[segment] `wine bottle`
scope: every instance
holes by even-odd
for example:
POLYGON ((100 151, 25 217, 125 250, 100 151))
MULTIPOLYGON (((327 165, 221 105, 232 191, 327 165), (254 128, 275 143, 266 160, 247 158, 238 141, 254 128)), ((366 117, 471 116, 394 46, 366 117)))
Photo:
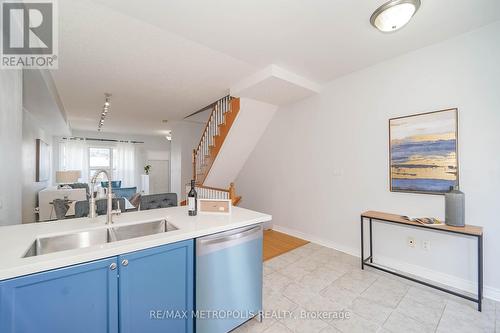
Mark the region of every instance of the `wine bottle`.
POLYGON ((195 180, 191 180, 191 188, 188 194, 188 212, 189 216, 196 216, 197 214, 197 193, 195 189, 195 180))

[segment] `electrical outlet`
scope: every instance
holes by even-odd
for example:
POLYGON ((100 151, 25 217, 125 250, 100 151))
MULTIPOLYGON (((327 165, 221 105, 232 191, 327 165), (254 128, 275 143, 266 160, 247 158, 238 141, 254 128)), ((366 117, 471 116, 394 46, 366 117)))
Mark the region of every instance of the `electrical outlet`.
POLYGON ((428 251, 430 250, 430 245, 431 247, 430 240, 425 240, 423 241, 422 242, 422 246, 423 250, 428 251))
POLYGON ((416 244, 416 242, 414 238, 410 237, 408 238, 408 242, 407 242, 409 247, 414 248, 415 248, 416 244))

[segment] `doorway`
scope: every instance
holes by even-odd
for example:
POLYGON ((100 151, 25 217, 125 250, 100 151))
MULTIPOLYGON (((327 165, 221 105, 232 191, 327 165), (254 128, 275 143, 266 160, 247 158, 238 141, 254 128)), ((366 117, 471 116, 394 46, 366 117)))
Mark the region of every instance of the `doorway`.
POLYGON ((149 181, 149 193, 152 194, 162 193, 166 193, 170 192, 170 164, 168 160, 148 160, 147 164, 151 165, 151 170, 149 176, 150 180, 149 181))

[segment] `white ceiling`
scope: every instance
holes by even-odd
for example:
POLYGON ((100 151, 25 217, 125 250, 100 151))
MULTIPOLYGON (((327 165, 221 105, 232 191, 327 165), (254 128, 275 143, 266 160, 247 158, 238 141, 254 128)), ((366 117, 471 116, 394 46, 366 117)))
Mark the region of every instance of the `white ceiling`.
POLYGON ((357 1, 349 0, 258 0, 246 1, 224 0, 213 1, 191 0, 100 0, 88 1, 66 0, 59 1, 60 31, 60 61, 58 70, 52 72, 73 128, 95 130, 105 91, 113 92, 112 109, 104 127, 105 131, 150 134, 159 134, 169 126, 161 123, 161 119, 178 120, 226 94, 231 85, 271 64, 277 65, 313 81, 323 83, 345 74, 451 37, 500 19, 500 0, 422 0, 422 6, 410 24, 397 33, 383 35, 369 25, 369 16, 384 0, 357 1))

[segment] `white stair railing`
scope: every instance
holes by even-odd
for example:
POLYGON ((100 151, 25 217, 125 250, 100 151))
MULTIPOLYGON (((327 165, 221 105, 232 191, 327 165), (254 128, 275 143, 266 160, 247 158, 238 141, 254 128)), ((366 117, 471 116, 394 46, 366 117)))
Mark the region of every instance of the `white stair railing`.
MULTIPOLYGON (((208 187, 196 186, 195 189, 197 193, 198 199, 226 199, 226 200, 230 199, 230 194, 229 190, 220 189, 208 187)), ((186 184, 186 193, 190 193, 189 192, 191 188, 190 184, 186 184)))
POLYGON ((207 159, 210 155, 210 147, 214 145, 215 136, 220 134, 220 125, 224 123, 226 113, 230 111, 231 101, 231 96, 226 96, 213 103, 212 111, 198 146, 194 149, 193 154, 194 167, 193 174, 195 180, 198 174, 202 174, 204 170, 203 168, 207 165, 207 159))

